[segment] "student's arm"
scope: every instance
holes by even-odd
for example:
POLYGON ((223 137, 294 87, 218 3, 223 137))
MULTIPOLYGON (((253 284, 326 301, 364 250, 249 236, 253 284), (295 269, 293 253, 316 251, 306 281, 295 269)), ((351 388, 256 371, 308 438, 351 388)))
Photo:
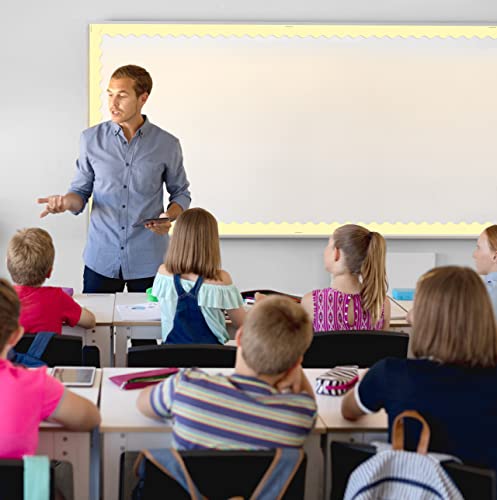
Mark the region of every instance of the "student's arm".
POLYGON ((307 313, 312 321, 314 320, 314 308, 313 301, 312 292, 309 292, 302 297, 301 304, 304 309, 307 313))
POLYGON ((151 393, 155 386, 150 386, 143 389, 140 393, 137 400, 137 407, 140 412, 144 415, 151 418, 159 420, 163 418, 157 414, 154 410, 152 406, 150 398, 151 398, 151 393))
POLYGON ((45 208, 39 217, 42 218, 49 214, 63 213, 68 210, 77 213, 83 209, 84 205, 84 200, 78 193, 70 192, 64 195, 53 195, 46 197, 36 199, 39 204, 46 204, 45 208))
POLYGON ((234 328, 238 329, 243 323, 245 319, 246 313, 246 312, 243 306, 236 309, 231 309, 227 310, 227 313, 233 324, 234 328))
POLYGON ((289 389, 294 393, 300 393, 304 392, 310 395, 315 400, 315 394, 313 389, 300 364, 298 364, 287 372, 283 379, 280 380, 277 384, 277 389, 281 391, 289 389))
POLYGON ((48 420, 57 422, 63 425, 66 429, 76 431, 88 431, 100 424, 101 419, 99 410, 92 402, 83 397, 79 396, 67 389, 65 389, 61 399, 58 404, 54 412, 48 418, 48 420))
POLYGON ((83 307, 81 309, 81 315, 79 320, 77 324, 77 326, 79 326, 86 329, 90 329, 95 328, 96 324, 96 318, 94 314, 94 313, 83 307))
POLYGON ((342 415, 345 419, 354 421, 366 414, 366 413, 361 410, 356 401, 355 394, 355 388, 346 394, 342 401, 341 409, 342 415))
POLYGON ((387 297, 384 304, 384 321, 383 330, 388 330, 390 326, 391 312, 391 302, 389 298, 387 297))

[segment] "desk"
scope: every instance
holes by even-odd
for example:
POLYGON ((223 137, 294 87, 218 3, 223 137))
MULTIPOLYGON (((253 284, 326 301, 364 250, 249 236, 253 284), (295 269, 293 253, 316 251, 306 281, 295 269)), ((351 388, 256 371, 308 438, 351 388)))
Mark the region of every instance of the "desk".
POLYGON ((391 305, 391 311, 390 330, 408 333, 410 333, 411 329, 411 325, 407 321, 406 317, 407 313, 413 306, 413 301, 406 301, 396 300, 390 299, 391 305))
POLYGON ((114 315, 115 339, 115 367, 126 367, 128 339, 134 338, 145 339, 162 339, 161 328, 161 321, 147 321, 123 320, 117 308, 120 305, 132 305, 147 302, 147 297, 146 293, 117 293, 115 302, 114 315))
MULTIPOLYGON (((99 439, 98 428, 90 432, 78 432, 68 431, 58 424, 46 422, 42 422, 40 426, 40 433, 37 454, 46 455, 51 459, 62 460, 71 462, 73 466, 74 488, 75 500, 99 500, 99 439)), ((88 399, 98 406, 102 376, 102 370, 97 370, 94 383, 91 388, 69 388, 73 392, 88 399)))
MULTIPOLYGON (((387 415, 383 410, 377 413, 366 415, 355 421, 349 421, 343 418, 341 412, 341 405, 343 396, 331 396, 317 395, 318 413, 326 428, 325 471, 324 475, 325 479, 325 498, 330 498, 331 482, 330 447, 331 441, 337 441, 369 443, 374 440, 387 441, 388 421, 387 415)), ((305 369, 305 372, 313 387, 315 386, 315 381, 318 376, 326 371, 326 367, 322 369, 305 369)))
POLYGON ((100 352, 100 359, 102 367, 114 366, 113 353, 113 327, 115 294, 77 294, 73 297, 81 306, 87 308, 95 314, 96 318, 96 327, 88 330, 80 327, 63 327, 63 334, 75 335, 82 337, 84 345, 93 345, 97 346, 100 352))
MULTIPOLYGON (((142 415, 136 408, 136 400, 140 391, 136 390, 126 391, 120 389, 109 380, 110 376, 137 371, 142 371, 144 368, 112 368, 104 370, 101 394, 101 407, 102 422, 100 428, 102 435, 103 455, 103 500, 117 500, 119 487, 119 476, 120 454, 125 451, 137 451, 144 448, 170 447, 172 443, 172 428, 170 423, 153 420, 142 415)), ((307 454, 306 490, 305 499, 312 500, 322 498, 323 472, 323 458, 320 446, 321 436, 326 431, 323 421, 318 417, 315 428, 308 438, 304 447, 307 454)), ((233 369, 207 369, 214 373, 231 373, 233 369)))

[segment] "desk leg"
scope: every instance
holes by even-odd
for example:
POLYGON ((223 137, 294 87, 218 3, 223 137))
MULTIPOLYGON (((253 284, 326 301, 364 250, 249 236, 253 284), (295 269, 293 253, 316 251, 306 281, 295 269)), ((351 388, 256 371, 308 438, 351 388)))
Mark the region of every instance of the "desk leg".
POLYGON ((42 431, 40 434, 40 439, 37 454, 46 455, 51 459, 71 462, 73 468, 74 494, 74 500, 98 500, 98 495, 95 496, 98 486, 98 478, 90 478, 90 432, 58 432, 42 431), (90 495, 90 481, 93 480, 93 484, 97 481, 96 485, 92 490, 92 495, 90 495))
POLYGON ((320 444, 321 444, 321 435, 316 433, 311 433, 305 441, 304 447, 307 457, 306 477, 305 486, 305 500, 314 500, 323 498, 323 471, 324 467, 323 462, 323 456, 320 444))
POLYGON ((118 500, 119 493, 120 473, 120 462, 121 454, 126 451, 138 451, 145 448, 164 448, 171 447, 172 443, 171 433, 162 432, 153 433, 103 433, 103 445, 102 460, 103 470, 102 474, 103 486, 103 500, 118 500))
POLYGON ((115 367, 126 367, 127 351, 128 337, 129 339, 131 329, 130 327, 122 326, 117 326, 115 329, 115 367))
POLYGON ((113 346, 112 337, 113 332, 111 326, 98 326, 95 328, 90 330, 86 330, 84 338, 85 345, 93 345, 99 348, 101 367, 113 367, 112 344, 113 346))

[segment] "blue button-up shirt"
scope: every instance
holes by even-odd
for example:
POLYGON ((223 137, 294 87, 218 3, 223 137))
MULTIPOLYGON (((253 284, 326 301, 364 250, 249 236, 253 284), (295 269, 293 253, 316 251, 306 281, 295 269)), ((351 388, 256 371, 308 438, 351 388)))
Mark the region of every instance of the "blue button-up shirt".
POLYGON ((188 182, 183 165, 182 153, 178 138, 150 123, 144 115, 145 121, 128 144, 120 126, 111 121, 105 122, 83 131, 80 142, 80 155, 76 163, 77 171, 69 190, 81 196, 84 202, 83 209, 92 194, 93 198, 87 244, 83 255, 86 266, 100 274, 112 278, 118 278, 120 268, 124 279, 136 279, 154 276, 163 260, 169 240, 168 235, 158 235, 143 227, 132 227, 140 220, 157 216, 164 211, 164 182, 169 195, 169 204, 176 203, 184 209, 188 208, 191 201, 188 182))
POLYGON ((492 272, 494 273, 490 273, 484 277, 485 282, 489 293, 496 317, 497 317, 497 272, 492 272))

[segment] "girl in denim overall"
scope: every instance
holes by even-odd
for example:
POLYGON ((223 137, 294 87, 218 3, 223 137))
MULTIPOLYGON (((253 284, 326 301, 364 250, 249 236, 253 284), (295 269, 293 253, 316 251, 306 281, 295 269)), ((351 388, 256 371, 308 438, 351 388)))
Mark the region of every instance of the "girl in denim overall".
POLYGON ((229 274, 221 269, 221 260, 217 220, 208 212, 200 208, 185 210, 177 219, 164 264, 160 267, 155 279, 152 294, 158 298, 161 309, 162 335, 164 343, 185 344, 191 343, 204 344, 224 344, 229 340, 224 312, 227 312, 235 327, 241 326, 245 315, 242 298, 237 288, 232 282, 229 274))

